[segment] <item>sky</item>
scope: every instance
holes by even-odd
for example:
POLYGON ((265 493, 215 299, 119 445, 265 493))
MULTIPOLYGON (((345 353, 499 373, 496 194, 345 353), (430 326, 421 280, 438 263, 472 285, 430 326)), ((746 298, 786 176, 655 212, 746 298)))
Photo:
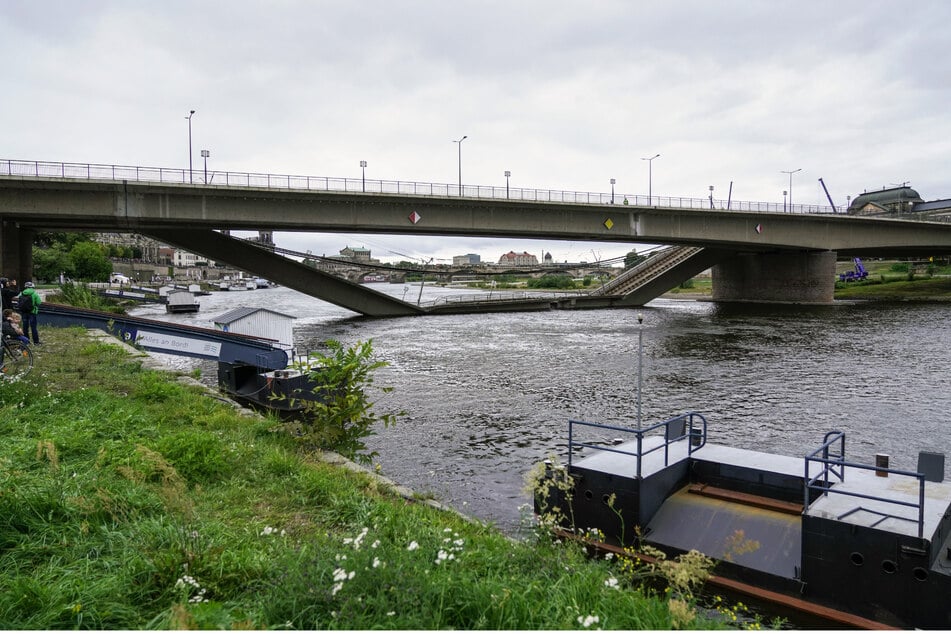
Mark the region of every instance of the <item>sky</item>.
MULTIPOLYGON (((947 62, 951 3, 944 0, 887 1, 591 0, 453 0, 269 1, 1 0, 0 15, 0 159, 185 168, 203 168, 202 149, 209 150, 208 170, 361 178, 360 161, 367 161, 366 178, 456 184, 461 168, 463 184, 505 186, 507 169, 511 187, 610 193, 612 177, 618 194, 707 198, 712 184, 715 198, 754 201, 781 202, 791 183, 794 203, 827 205, 819 177, 838 206, 864 192, 908 183, 926 200, 951 198, 951 64, 947 62)), ((406 259, 445 261, 468 252, 494 262, 507 251, 550 252, 557 262, 613 258, 647 246, 561 241, 280 232, 274 238, 281 247, 331 256, 346 246, 363 246, 385 262, 406 259)))

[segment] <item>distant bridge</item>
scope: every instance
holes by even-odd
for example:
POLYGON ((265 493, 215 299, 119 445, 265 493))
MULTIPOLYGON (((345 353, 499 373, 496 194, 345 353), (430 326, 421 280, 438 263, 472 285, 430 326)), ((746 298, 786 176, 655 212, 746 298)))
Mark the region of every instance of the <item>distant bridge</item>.
POLYGON ((252 247, 243 248, 216 229, 479 236, 676 245, 702 248, 681 271, 682 275, 703 265, 714 270, 714 300, 831 302, 836 255, 921 256, 951 254, 951 224, 847 216, 830 207, 796 205, 786 214, 780 204, 707 199, 633 196, 585 192, 444 185, 429 183, 219 172, 197 179, 199 173, 178 169, 0 160, 0 262, 5 273, 23 278, 30 272, 32 231, 58 229, 134 232, 144 234, 260 275, 315 296, 330 293, 336 303, 370 315, 422 314, 420 309, 391 298, 368 294, 301 270, 285 259, 252 247))

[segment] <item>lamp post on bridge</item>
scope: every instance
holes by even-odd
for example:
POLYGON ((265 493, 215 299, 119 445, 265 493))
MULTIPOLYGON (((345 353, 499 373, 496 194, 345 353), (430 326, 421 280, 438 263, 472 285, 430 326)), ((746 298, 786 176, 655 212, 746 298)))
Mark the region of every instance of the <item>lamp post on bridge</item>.
POLYGON ((613 206, 614 202, 614 186, 616 182, 616 178, 612 178, 610 179, 611 189, 611 198, 610 202, 613 206))
POLYGON ((512 173, 508 170, 504 170, 504 175, 506 179, 506 197, 508 200, 509 196, 509 179, 512 173))
POLYGON ((211 155, 208 149, 203 149, 199 152, 204 160, 204 182, 207 186, 208 183, 207 162, 208 157, 211 155))
POLYGON ((784 213, 788 212, 787 211, 787 190, 783 190, 784 202, 784 213))
POLYGON ((468 137, 465 134, 461 139, 452 141, 458 144, 458 173, 459 191, 459 195, 462 196, 463 194, 462 184, 461 169, 461 148, 462 142, 468 137))
POLYGON ((709 189, 709 196, 710 208, 712 209, 716 208, 714 206, 713 198, 714 186, 710 184, 709 189))
POLYGON ((652 206, 652 161, 660 156, 659 153, 649 158, 644 158, 640 159, 648 161, 649 169, 649 199, 648 206, 652 206))
POLYGON ((365 170, 367 166, 367 161, 363 160, 360 161, 360 166, 362 170, 362 190, 365 194, 365 170))
POLYGON ((192 117, 195 113, 195 110, 190 110, 189 116, 185 117, 188 121, 188 140, 189 150, 188 148, 189 156, 189 179, 190 183, 193 182, 192 175, 193 171, 192 152, 192 127, 191 123, 192 117))
POLYGON ((637 380, 637 409, 636 413, 637 419, 637 429, 641 428, 641 419, 642 369, 643 335, 643 313, 637 313, 638 329, 638 363, 637 367, 638 371, 637 380))
POLYGON ((789 196, 789 212, 792 212, 793 201, 792 190, 792 175, 798 172, 802 171, 802 168, 798 168, 790 171, 782 170, 781 169, 781 173, 789 174, 789 190, 788 188, 789 196))

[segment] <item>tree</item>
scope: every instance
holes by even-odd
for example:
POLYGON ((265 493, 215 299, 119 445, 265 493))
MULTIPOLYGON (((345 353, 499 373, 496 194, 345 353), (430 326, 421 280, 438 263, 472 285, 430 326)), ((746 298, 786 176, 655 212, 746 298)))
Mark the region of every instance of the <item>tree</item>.
POLYGON ((68 253, 58 246, 45 248, 33 247, 33 276, 35 280, 52 281, 57 279, 61 273, 71 277, 74 272, 73 262, 68 253))
POLYGON ((626 268, 631 268, 642 262, 647 259, 647 256, 639 254, 635 251, 631 250, 625 257, 624 264, 626 268))
POLYGON ((74 266, 74 276, 82 280, 97 282, 108 281, 113 268, 111 262, 98 244, 91 242, 79 242, 68 252, 74 266))

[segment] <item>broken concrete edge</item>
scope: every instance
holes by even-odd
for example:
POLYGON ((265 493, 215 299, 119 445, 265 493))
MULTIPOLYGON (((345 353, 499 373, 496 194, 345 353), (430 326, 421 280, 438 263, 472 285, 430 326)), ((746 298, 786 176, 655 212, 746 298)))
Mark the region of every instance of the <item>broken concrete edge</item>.
MULTIPOLYGON (((104 344, 115 345, 127 352, 130 357, 140 360, 142 367, 175 375, 176 380, 180 383, 198 388, 217 400, 227 403, 243 416, 260 419, 264 418, 260 413, 243 406, 225 395, 190 376, 181 374, 144 350, 135 347, 99 329, 87 329, 87 336, 104 344)), ((482 522, 464 514, 434 499, 421 497, 409 488, 398 484, 373 470, 354 462, 339 454, 324 450, 309 452, 308 456, 321 462, 341 467, 353 472, 364 474, 385 488, 405 499, 418 503, 422 503, 442 511, 450 512, 470 522, 482 524, 482 522)))

